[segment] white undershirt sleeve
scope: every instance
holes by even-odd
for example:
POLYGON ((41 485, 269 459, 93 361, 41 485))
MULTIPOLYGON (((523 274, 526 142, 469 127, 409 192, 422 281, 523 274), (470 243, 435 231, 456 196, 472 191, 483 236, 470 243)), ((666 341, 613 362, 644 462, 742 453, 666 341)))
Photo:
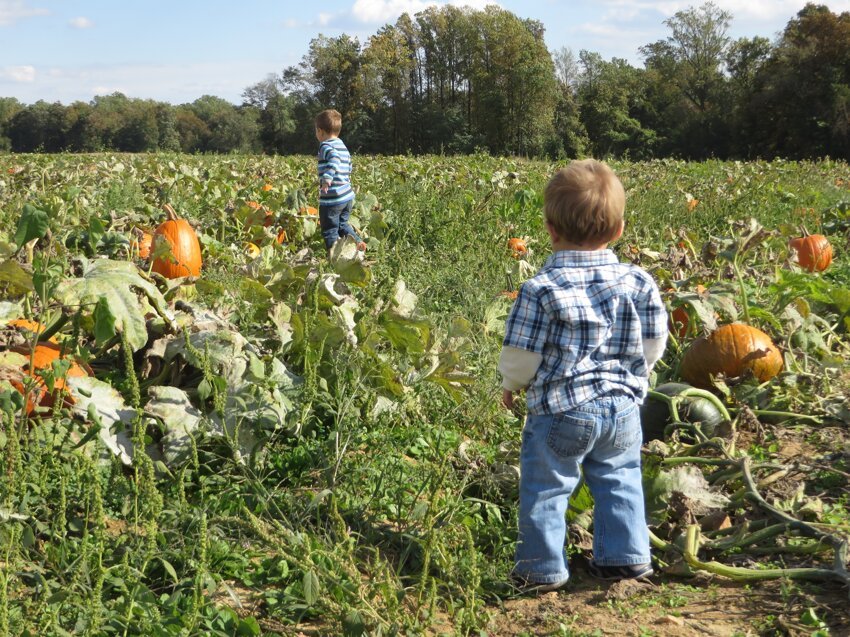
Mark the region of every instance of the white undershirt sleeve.
POLYGON ((498 369, 503 378, 502 387, 510 391, 518 391, 528 386, 535 375, 542 362, 542 355, 531 351, 509 346, 503 346, 501 353, 498 369))
POLYGON ((667 336, 662 336, 664 337, 653 339, 643 339, 642 342, 644 355, 649 371, 653 367, 663 354, 666 346, 667 336))

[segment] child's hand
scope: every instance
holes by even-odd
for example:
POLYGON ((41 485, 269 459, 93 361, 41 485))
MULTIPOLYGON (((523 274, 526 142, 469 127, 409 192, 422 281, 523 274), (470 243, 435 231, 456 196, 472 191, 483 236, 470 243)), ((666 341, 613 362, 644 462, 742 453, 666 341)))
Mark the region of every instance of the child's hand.
POLYGON ((502 398, 502 403, 504 407, 513 412, 514 404, 514 399, 513 392, 504 388, 502 398))
POLYGON ((330 181, 322 181, 320 184, 320 191, 323 193, 327 193, 330 187, 332 182, 330 181))

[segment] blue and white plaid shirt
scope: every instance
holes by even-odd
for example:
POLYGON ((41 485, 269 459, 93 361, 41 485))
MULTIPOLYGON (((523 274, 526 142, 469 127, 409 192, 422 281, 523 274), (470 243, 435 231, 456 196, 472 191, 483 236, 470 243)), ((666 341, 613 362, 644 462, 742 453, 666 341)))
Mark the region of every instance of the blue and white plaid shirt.
POLYGON ((504 345, 531 351, 542 355, 542 362, 528 388, 526 397, 529 414, 553 414, 567 412, 576 406, 602 396, 618 394, 631 395, 639 403, 645 398, 649 372, 643 350, 643 340, 666 338, 668 316, 656 284, 649 274, 637 266, 619 262, 612 250, 593 251, 559 251, 551 255, 538 273, 523 283, 507 321, 504 345))

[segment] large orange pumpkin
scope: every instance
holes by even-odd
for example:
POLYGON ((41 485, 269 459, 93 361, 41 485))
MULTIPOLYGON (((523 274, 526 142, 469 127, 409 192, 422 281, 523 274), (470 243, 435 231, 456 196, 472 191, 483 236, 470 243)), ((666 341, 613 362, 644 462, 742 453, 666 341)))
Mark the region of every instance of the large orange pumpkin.
POLYGON ((157 246, 160 241, 165 241, 170 245, 171 258, 167 255, 155 259, 152 265, 152 270, 169 279, 190 276, 200 276, 202 261, 200 246, 197 235, 192 227, 186 220, 178 218, 174 210, 169 204, 163 207, 167 215, 167 220, 158 226, 154 232, 153 253, 157 253, 157 246))
POLYGON ((797 254, 798 261, 801 266, 810 272, 823 271, 831 265, 833 254, 832 247, 826 237, 820 234, 811 234, 805 233, 803 236, 792 239, 788 244, 797 254))
MULTIPOLYGON (((53 343, 39 343, 32 353, 29 348, 13 348, 13 350, 27 357, 27 362, 22 372, 37 379, 37 385, 31 392, 27 404, 27 414, 31 411, 35 404, 49 407, 53 405, 54 394, 49 393, 43 381, 36 372, 43 370, 49 370, 55 360, 62 358, 62 352, 59 346, 53 343)), ((67 377, 82 377, 91 375, 92 371, 86 364, 71 360, 71 364, 64 378, 56 378, 54 384, 54 391, 64 395, 64 403, 73 404, 73 398, 67 393, 65 379, 67 377)), ((13 380, 12 384, 19 392, 24 393, 23 385, 13 380)))
POLYGON ((711 375, 722 374, 727 377, 738 377, 749 371, 761 382, 769 380, 778 374, 784 365, 781 353, 767 334, 758 329, 742 323, 732 323, 720 327, 707 336, 700 337, 693 342, 681 361, 680 375, 691 384, 702 387, 711 387, 711 375))

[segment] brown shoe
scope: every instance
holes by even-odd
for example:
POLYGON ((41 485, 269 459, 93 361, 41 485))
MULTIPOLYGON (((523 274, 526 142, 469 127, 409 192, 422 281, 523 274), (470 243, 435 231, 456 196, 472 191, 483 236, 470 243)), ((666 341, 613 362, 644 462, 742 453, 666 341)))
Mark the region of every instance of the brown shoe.
POLYGON ((363 241, 361 241, 357 243, 357 250, 360 251, 365 252, 367 249, 367 244, 363 241))

